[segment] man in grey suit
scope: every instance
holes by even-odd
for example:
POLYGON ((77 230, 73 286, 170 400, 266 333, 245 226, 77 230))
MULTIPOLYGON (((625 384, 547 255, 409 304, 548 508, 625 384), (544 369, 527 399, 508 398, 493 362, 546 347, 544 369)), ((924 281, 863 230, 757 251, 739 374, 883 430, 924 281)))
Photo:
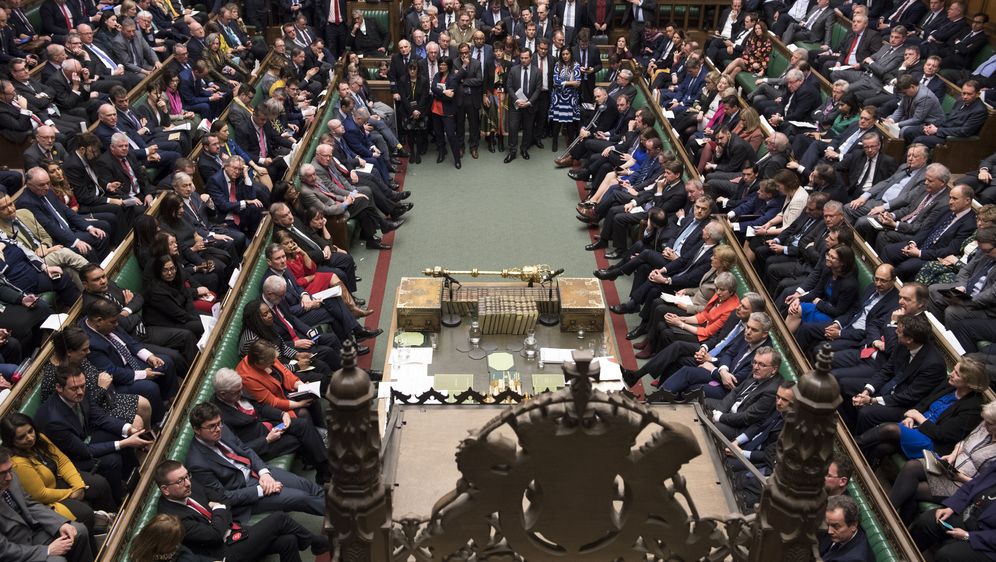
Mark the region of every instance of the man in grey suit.
POLYGON ((116 60, 123 61, 126 72, 133 72, 144 76, 159 68, 161 64, 155 53, 142 36, 137 33, 137 27, 135 21, 129 18, 121 20, 121 29, 118 35, 113 39, 113 52, 116 60))
POLYGON ((835 20, 835 13, 829 6, 829 0, 819 0, 816 4, 810 7, 805 19, 800 22, 790 22, 782 36, 783 43, 790 44, 796 41, 815 42, 828 46, 831 42, 832 26, 835 20))
POLYGON ((873 228, 869 222, 867 230, 858 226, 858 231, 869 244, 876 244, 877 249, 902 240, 935 222, 937 215, 948 210, 948 184, 951 174, 947 167, 936 162, 926 167, 923 192, 914 191, 911 198, 900 198, 891 204, 892 211, 882 211, 876 214, 869 213, 869 217, 875 218, 881 227, 881 231, 873 228))
MULTIPOLYGON (((929 288, 929 305, 932 312, 939 318, 943 318, 945 325, 958 332, 958 326, 970 320, 985 320, 991 325, 996 314, 996 246, 996 232, 991 228, 979 230, 977 237, 979 252, 958 273, 954 281, 950 283, 933 284, 929 288), (950 299, 941 293, 951 289, 959 289, 971 300, 950 299)), ((988 335, 977 331, 971 338, 963 338, 967 340, 977 341, 988 335)))
POLYGON ((944 119, 944 114, 939 102, 934 94, 927 88, 920 85, 911 75, 906 74, 899 77, 896 84, 896 91, 902 92, 902 98, 896 110, 884 122, 896 125, 901 131, 899 136, 904 137, 909 130, 913 136, 918 135, 925 123, 937 123, 944 119))
POLYGON ((69 521, 51 509, 28 498, 14 472, 10 449, 0 446, 0 496, 3 500, 0 504, 0 560, 7 562, 90 562, 94 559, 87 530, 82 524, 69 521))
POLYGON ((533 143, 533 123, 536 109, 535 105, 541 92, 541 77, 537 67, 532 64, 532 54, 527 49, 519 53, 520 63, 511 68, 507 76, 507 89, 509 100, 508 125, 508 152, 503 162, 508 163, 515 159, 517 149, 519 145, 518 136, 520 126, 523 134, 521 154, 524 159, 530 159, 528 149, 533 143))
POLYGON ((915 198, 924 191, 923 184, 929 152, 926 146, 914 144, 907 149, 907 160, 893 175, 875 184, 845 206, 845 214, 849 222, 854 223, 856 229, 863 231, 871 227, 865 215, 876 214, 890 210, 895 203, 915 198))
POLYGON ((781 361, 781 354, 770 346, 762 346, 753 354, 751 375, 739 383, 721 399, 705 398, 705 405, 714 424, 729 439, 734 439, 748 427, 769 417, 774 411, 775 394, 779 384, 780 377, 774 376, 779 372, 781 361))
POLYGON ((904 52, 903 44, 906 38, 906 32, 898 27, 890 32, 888 43, 882 46, 870 56, 860 61, 861 69, 850 69, 834 71, 830 76, 835 80, 842 79, 853 83, 868 77, 879 79, 887 73, 897 69, 903 60, 904 52))

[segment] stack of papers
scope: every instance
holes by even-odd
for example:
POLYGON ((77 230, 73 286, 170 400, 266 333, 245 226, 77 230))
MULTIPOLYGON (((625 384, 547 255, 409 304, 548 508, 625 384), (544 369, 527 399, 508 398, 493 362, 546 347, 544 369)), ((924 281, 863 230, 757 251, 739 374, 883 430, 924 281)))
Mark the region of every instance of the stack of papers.
POLYGON ((312 295, 311 295, 315 300, 322 301, 326 299, 338 297, 342 296, 342 290, 340 286, 336 285, 312 295))
POLYGON ((675 304, 680 303, 689 306, 692 304, 692 298, 686 295, 675 295, 664 293, 663 292, 661 296, 664 301, 668 303, 675 304))
POLYGON ((597 357, 594 359, 598 364, 600 368, 599 381, 622 381, 623 379, 620 366, 612 356, 608 356, 604 357, 597 357))
POLYGON ((433 377, 428 375, 427 365, 423 364, 413 364, 409 365, 392 366, 391 373, 391 381, 388 383, 381 383, 382 387, 388 384, 394 389, 402 393, 415 396, 420 395, 433 387, 434 380, 433 377))
POLYGON ((545 363, 558 363, 573 362, 573 349, 559 348, 548 348, 544 347, 540 349, 540 359, 545 363))
MULTIPOLYGON (((426 365, 432 364, 433 354, 433 349, 430 347, 414 347, 416 348, 392 349, 390 364, 394 367, 409 365, 421 365, 424 369, 426 365)), ((396 372, 393 368, 391 372, 396 372)))

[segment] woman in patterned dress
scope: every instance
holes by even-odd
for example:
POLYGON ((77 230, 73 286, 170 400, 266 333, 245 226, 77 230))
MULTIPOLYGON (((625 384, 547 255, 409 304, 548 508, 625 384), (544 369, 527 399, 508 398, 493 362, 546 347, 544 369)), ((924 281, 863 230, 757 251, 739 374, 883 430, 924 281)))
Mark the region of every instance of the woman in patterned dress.
POLYGON ((571 49, 565 48, 560 51, 559 61, 555 64, 553 77, 554 87, 550 107, 549 118, 551 122, 552 150, 557 152, 560 131, 563 126, 566 139, 573 139, 577 134, 577 130, 580 118, 580 95, 579 91, 581 75, 580 65, 574 59, 571 49))
POLYGON ((773 47, 765 22, 759 22, 754 25, 753 33, 745 41, 742 56, 732 60, 723 73, 735 78, 738 72, 745 71, 758 76, 764 76, 773 47))

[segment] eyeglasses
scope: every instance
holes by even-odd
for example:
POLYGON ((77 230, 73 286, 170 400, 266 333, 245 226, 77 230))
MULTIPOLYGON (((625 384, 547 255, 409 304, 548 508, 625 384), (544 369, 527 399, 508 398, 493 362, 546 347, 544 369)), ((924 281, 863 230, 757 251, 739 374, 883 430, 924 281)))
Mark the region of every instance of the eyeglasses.
POLYGON ((757 360, 753 360, 752 363, 753 366, 762 367, 768 367, 772 365, 769 363, 765 363, 757 360))
POLYGON ((178 478, 174 481, 167 483, 167 485, 181 485, 187 482, 191 482, 191 477, 189 474, 178 478))
POLYGON ((201 429, 214 431, 212 430, 215 430, 220 429, 222 425, 222 421, 220 421, 210 424, 206 424, 201 426, 201 429))

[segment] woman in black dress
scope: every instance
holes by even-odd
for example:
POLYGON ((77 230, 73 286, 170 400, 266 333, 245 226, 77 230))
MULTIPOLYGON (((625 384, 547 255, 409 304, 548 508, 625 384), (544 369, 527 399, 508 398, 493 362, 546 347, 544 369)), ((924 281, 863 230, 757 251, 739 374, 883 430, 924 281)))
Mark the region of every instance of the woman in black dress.
POLYGON ((460 154, 459 150, 460 140, 456 136, 456 123, 455 119, 456 109, 456 95, 458 84, 458 77, 451 72, 452 60, 448 57, 441 57, 438 64, 439 70, 432 79, 431 88, 433 98, 431 109, 433 128, 436 139, 438 152, 437 163, 444 162, 446 155, 446 143, 448 142, 454 158, 454 165, 457 169, 461 168, 460 154))
POLYGON ((398 85, 398 92, 401 98, 399 105, 402 114, 401 127, 406 136, 408 145, 413 156, 413 161, 417 164, 421 162, 421 154, 426 150, 427 140, 428 121, 431 100, 427 78, 419 70, 419 63, 413 60, 407 66, 407 72, 402 83, 398 85))

